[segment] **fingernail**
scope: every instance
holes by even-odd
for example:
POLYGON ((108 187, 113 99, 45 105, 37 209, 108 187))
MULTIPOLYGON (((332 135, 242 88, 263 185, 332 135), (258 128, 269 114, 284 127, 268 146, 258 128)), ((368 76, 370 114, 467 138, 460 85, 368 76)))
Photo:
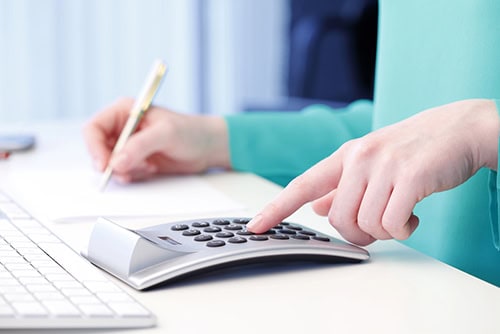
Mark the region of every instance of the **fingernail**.
POLYGON ((249 230, 253 230, 259 227, 261 222, 262 222, 262 214, 258 214, 258 215, 251 219, 249 223, 247 225, 247 229, 249 230))

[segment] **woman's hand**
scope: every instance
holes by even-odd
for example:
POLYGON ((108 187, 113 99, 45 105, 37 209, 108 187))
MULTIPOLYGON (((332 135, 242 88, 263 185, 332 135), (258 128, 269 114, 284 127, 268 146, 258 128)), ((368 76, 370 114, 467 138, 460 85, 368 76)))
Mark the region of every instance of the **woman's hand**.
POLYGON ((359 245, 366 245, 377 239, 407 239, 417 227, 419 221, 412 211, 417 203, 430 194, 456 187, 468 179, 482 167, 497 169, 497 149, 500 124, 495 104, 488 100, 466 100, 427 110, 405 120, 346 143, 330 156, 317 164, 295 179, 248 224, 249 230, 260 233, 279 223, 307 202, 313 201, 313 208, 318 214, 328 216, 328 220, 346 240, 359 245))
POLYGON ((165 109, 153 106, 144 115, 136 131, 129 139, 122 150, 110 161, 111 153, 116 142, 125 124, 133 103, 133 99, 121 99, 97 114, 84 128, 84 138, 89 152, 97 168, 102 172, 109 162, 113 169, 113 176, 122 182, 127 182, 149 178, 154 175, 172 173, 176 174, 199 173, 213 167, 230 168, 226 122, 220 117, 213 117, 181 114, 165 109))

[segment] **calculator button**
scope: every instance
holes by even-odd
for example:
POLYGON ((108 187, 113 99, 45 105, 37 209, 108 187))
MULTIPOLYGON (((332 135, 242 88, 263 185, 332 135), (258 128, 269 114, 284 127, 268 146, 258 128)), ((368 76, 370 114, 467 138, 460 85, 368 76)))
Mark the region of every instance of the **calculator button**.
POLYGON ((302 240, 308 240, 310 239, 309 236, 304 235, 300 234, 296 234, 298 235, 292 235, 291 237, 295 239, 302 240))
POLYGON ((302 229, 301 227, 291 224, 287 226, 287 228, 293 230, 297 231, 301 231, 302 229))
POLYGON ((287 235, 283 234, 277 234, 275 235, 271 235, 270 238, 278 240, 286 240, 290 238, 287 235))
POLYGON ((220 232, 221 230, 221 228, 213 226, 212 227, 208 227, 203 230, 205 232, 209 233, 213 233, 220 232))
POLYGON ((221 240, 213 240, 206 243, 208 244, 205 244, 209 247, 220 247, 225 245, 225 242, 221 240))
POLYGON ((272 235, 277 233, 276 231, 271 229, 272 230, 269 230, 261 234, 269 235, 272 235))
POLYGON ((284 230, 280 230, 279 233, 285 234, 292 235, 296 234, 296 232, 292 230, 286 229, 282 229, 284 230))
POLYGON ((237 232, 236 233, 236 234, 241 235, 254 235, 254 233, 247 230, 242 230, 237 232))
POLYGON ((233 237, 229 239, 228 240, 229 243, 243 243, 247 242, 247 239, 243 237, 238 236, 234 236, 236 237, 233 237))
POLYGON ((249 237, 250 240, 257 241, 263 241, 268 240, 268 237, 263 235, 253 235, 249 237))
POLYGON ((326 241, 324 242, 330 241, 330 239, 326 237, 320 236, 316 236, 312 238, 319 241, 326 241))
POLYGON ((212 224, 221 226, 228 225, 231 223, 227 220, 225 220, 217 219, 212 222, 212 224))
POLYGON ((199 230, 193 229, 189 229, 191 230, 185 230, 182 234, 182 235, 187 236, 192 236, 199 235, 201 232, 199 230))
POLYGON ((234 234, 230 232, 222 231, 224 232, 220 232, 216 234, 216 237, 223 238, 229 238, 234 236, 234 234))
POLYGON ((244 228, 240 225, 230 224, 232 225, 228 225, 223 228, 226 230, 230 230, 232 231, 241 230, 244 228))
POLYGON ((193 227, 202 228, 210 226, 208 222, 193 222, 192 225, 193 227))
POLYGON ((236 218, 231 221, 235 224, 243 224, 243 225, 248 223, 250 221, 249 219, 241 218, 236 218))
POLYGON ((280 225, 285 226, 287 226, 291 224, 287 222, 286 222, 281 222, 280 225))
POLYGON ((171 230, 176 231, 180 231, 189 229, 189 226, 185 224, 177 224, 173 226, 172 225, 171 230))
POLYGON ((279 225, 277 225, 273 227, 273 229, 278 230, 284 229, 283 228, 283 226, 279 225))
POLYGON ((316 233, 309 231, 303 230, 298 233, 309 236, 316 236, 316 233))
POLYGON ((203 235, 199 235, 194 238, 195 242, 196 241, 202 242, 211 240, 214 238, 210 235, 202 234, 203 235))

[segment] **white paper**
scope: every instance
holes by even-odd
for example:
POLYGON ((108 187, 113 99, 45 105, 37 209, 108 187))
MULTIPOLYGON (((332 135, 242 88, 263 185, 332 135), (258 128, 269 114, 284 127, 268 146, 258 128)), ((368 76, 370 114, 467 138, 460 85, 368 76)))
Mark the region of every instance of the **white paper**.
POLYGON ((111 180, 104 191, 99 191, 100 174, 88 169, 64 171, 29 171, 13 173, 14 177, 9 180, 7 190, 19 203, 30 211, 53 221, 69 221, 78 219, 95 218, 101 216, 123 217, 138 216, 165 216, 198 213, 203 214, 243 209, 242 205, 216 189, 206 182, 200 176, 186 176, 166 177, 144 182, 121 184, 111 180))

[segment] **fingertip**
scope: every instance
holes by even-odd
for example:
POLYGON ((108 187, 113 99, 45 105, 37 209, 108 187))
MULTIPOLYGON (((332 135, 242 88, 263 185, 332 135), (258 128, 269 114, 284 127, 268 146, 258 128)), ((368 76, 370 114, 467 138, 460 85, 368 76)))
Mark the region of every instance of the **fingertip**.
POLYGON ((267 232, 270 228, 278 224, 279 223, 274 223, 264 218, 263 214, 262 213, 257 215, 247 224, 247 230, 254 233, 258 234, 267 232))
POLYGON ((262 228, 262 222, 263 218, 262 214, 258 214, 250 220, 246 226, 248 231, 255 233, 261 233, 262 228))

